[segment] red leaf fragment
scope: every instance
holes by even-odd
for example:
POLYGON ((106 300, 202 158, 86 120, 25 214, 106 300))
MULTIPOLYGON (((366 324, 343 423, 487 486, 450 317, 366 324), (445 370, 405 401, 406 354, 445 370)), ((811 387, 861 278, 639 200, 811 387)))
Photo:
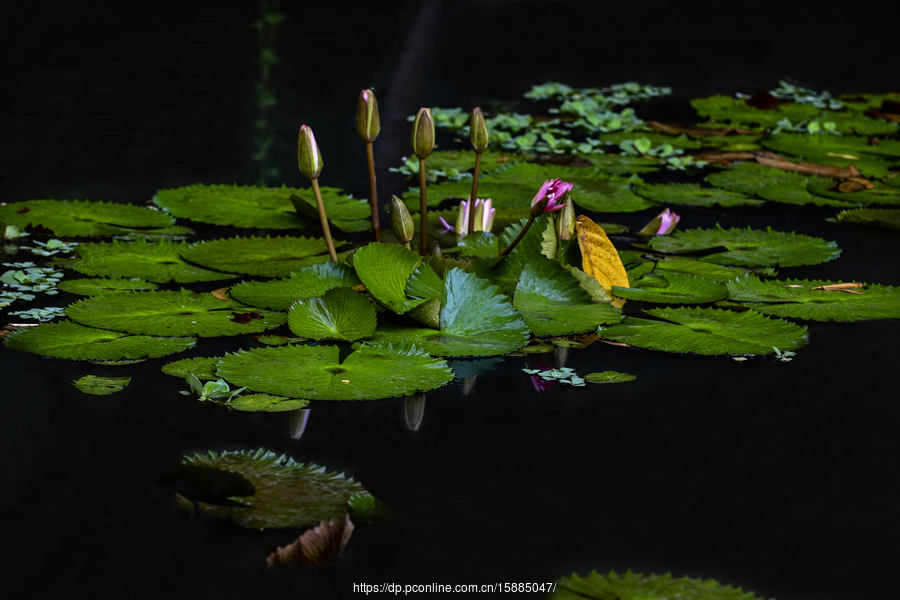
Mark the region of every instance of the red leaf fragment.
POLYGON ((245 324, 249 323, 253 319, 261 319, 264 317, 258 313, 254 312, 246 313, 234 313, 233 311, 231 321, 240 324, 245 324))
POLYGON ((745 100, 746 104, 763 110, 770 110, 776 108, 779 102, 777 98, 765 90, 758 90, 752 98, 745 100))

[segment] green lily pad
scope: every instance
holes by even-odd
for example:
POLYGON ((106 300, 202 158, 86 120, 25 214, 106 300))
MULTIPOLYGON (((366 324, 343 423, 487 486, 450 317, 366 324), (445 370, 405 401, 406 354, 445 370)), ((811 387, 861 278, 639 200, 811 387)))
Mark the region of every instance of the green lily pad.
POLYGON ((239 396, 234 398, 228 403, 228 407, 232 409, 247 412, 287 412, 302 409, 308 406, 309 401, 304 399, 297 399, 287 398, 265 394, 249 394, 251 395, 239 396))
POLYGON ((86 375, 72 382, 78 389, 84 393, 95 395, 109 395, 123 390, 131 381, 132 377, 103 377, 92 375, 86 375))
POLYGON ((796 156, 815 163, 844 167, 853 164, 867 177, 884 177, 888 172, 889 160, 896 159, 900 154, 900 141, 888 140, 879 140, 878 145, 869 145, 868 138, 849 135, 791 134, 783 134, 765 138, 762 142, 764 146, 777 152, 796 156))
POLYGON ((609 175, 623 175, 636 174, 656 171, 666 164, 661 161, 638 156, 632 156, 620 154, 607 154, 598 156, 592 155, 588 159, 596 170, 609 175))
POLYGON ((297 299, 321 297, 327 291, 336 287, 352 287, 362 284, 354 269, 342 263, 334 263, 329 260, 294 271, 289 278, 264 282, 243 282, 232 287, 229 294, 234 299, 244 303, 274 310, 288 310, 297 299))
POLYGON ((763 136, 760 134, 728 134, 726 135, 692 135, 691 137, 701 141, 703 147, 722 152, 751 152, 761 149, 760 141, 763 136))
POLYGON ((161 368, 162 373, 184 379, 190 373, 194 374, 199 380, 216 380, 220 377, 216 373, 216 367, 219 357, 197 357, 184 359, 168 363, 161 368))
POLYGON ((554 593, 550 596, 550 600, 581 600, 585 598, 600 599, 643 600, 763 600, 750 592, 745 592, 741 589, 721 584, 714 580, 691 579, 687 577, 676 579, 669 574, 659 575, 646 575, 634 573, 629 570, 623 574, 618 574, 612 571, 606 575, 600 575, 595 571, 584 577, 575 574, 558 580, 554 593))
POLYGON ((44 323, 9 335, 4 340, 8 348, 48 357, 75 360, 108 361, 129 360, 160 357, 186 350, 193 347, 197 341, 192 337, 153 337, 146 335, 133 335, 83 326, 69 321, 44 323))
POLYGON ((709 174, 705 178, 707 182, 716 187, 749 195, 757 194, 760 190, 772 185, 783 184, 801 184, 804 188, 810 177, 799 173, 786 171, 770 167, 751 161, 739 162, 724 170, 709 174))
POLYGON ((809 182, 807 189, 813 194, 836 200, 853 205, 886 204, 895 205, 900 204, 900 188, 885 185, 880 182, 874 182, 874 188, 850 193, 844 193, 838 190, 832 190, 828 189, 834 182, 820 181, 809 182))
MULTIPOLYGON (((461 150, 435 150, 426 159, 426 170, 438 170, 446 172, 454 170, 464 172, 474 171, 475 161, 475 153, 471 148, 461 150)), ((516 154, 508 152, 499 152, 495 150, 487 150, 482 153, 480 168, 480 174, 488 173, 495 170, 509 166, 511 158, 515 163, 516 154)))
MULTIPOLYGON (((596 169, 527 163, 518 163, 503 170, 492 173, 479 179, 479 197, 491 197, 495 206, 504 207, 527 208, 543 183, 550 179, 559 178, 574 185, 571 195, 579 207, 600 212, 632 212, 646 209, 653 204, 633 193, 631 188, 632 179, 606 174, 596 169)), ((428 205, 435 206, 444 199, 454 197, 467 198, 471 192, 471 181, 445 183, 427 187, 428 205)), ((411 188, 403 197, 410 210, 419 210, 419 188, 411 188)))
MULTIPOLYGON (((184 457, 182 465, 206 467, 239 474, 251 483, 255 490, 253 496, 239 496, 240 502, 249 506, 221 506, 200 502, 204 518, 230 519, 240 526, 255 529, 292 528, 309 527, 332 518, 342 518, 349 510, 349 500, 355 495, 368 492, 356 482, 342 474, 326 473, 325 468, 316 465, 297 463, 290 458, 260 449, 256 451, 226 452, 184 457)), ((175 486, 190 489, 189 495, 200 494, 205 490, 195 490, 191 480, 175 486)), ((182 510, 191 510, 192 505, 179 495, 178 504, 182 510)))
POLYGON ((643 184, 634 188, 637 194, 656 203, 693 206, 717 206, 725 207, 746 205, 747 206, 759 206, 764 203, 741 193, 714 188, 703 188, 698 184, 684 183, 682 184, 643 184))
MULTIPOLYGON (((878 209, 862 208, 864 209, 847 210, 840 212, 836 217, 838 221, 842 222, 855 223, 893 229, 900 229, 900 209, 878 209)), ((58 286, 62 289, 62 283, 58 286)))
POLYGON ((295 335, 317 340, 332 340, 355 341, 373 336, 376 325, 376 315, 375 306, 366 296, 348 288, 338 287, 328 291, 320 298, 299 299, 291 308, 288 319, 288 326, 295 335))
POLYGON ((122 233, 114 235, 113 238, 122 241, 134 241, 138 240, 153 241, 181 241, 193 236, 197 233, 191 228, 180 226, 170 226, 170 227, 147 229, 125 229, 122 233))
MULTIPOLYGON (((783 183, 767 186, 758 190, 757 195, 768 201, 783 203, 788 204, 844 207, 848 206, 848 202, 824 197, 820 195, 813 194, 807 188, 808 184, 804 183, 797 183, 785 184, 783 183)), ((850 200, 851 196, 845 194, 850 200)))
POLYGON ((406 349, 387 346, 364 345, 350 354, 341 362, 339 358, 340 349, 335 346, 318 346, 291 345, 275 347, 264 347, 227 355, 218 361, 217 374, 236 384, 259 392, 312 400, 372 400, 398 396, 410 395, 440 387, 453 379, 453 375, 446 362, 432 357, 415 348, 406 349))
POLYGON ((593 302, 591 297, 580 285, 578 281, 570 272, 557 262, 541 256, 530 260, 522 271, 515 293, 513 304, 522 315, 526 324, 536 337, 557 336, 591 331, 600 325, 616 323, 621 320, 621 312, 608 302, 593 302))
POLYGON ((235 275, 206 269, 189 264, 180 257, 179 251, 186 246, 186 242, 148 242, 141 240, 133 242, 125 242, 117 241, 78 245, 75 250, 79 258, 67 265, 86 275, 108 277, 136 277, 157 283, 177 282, 182 283, 213 281, 231 278, 235 275))
POLYGON ((632 381, 636 379, 636 376, 631 374, 612 371, 601 372, 588 374, 584 376, 585 381, 596 384, 613 383, 623 383, 632 381))
POLYGON ((178 248, 182 258, 207 268, 256 276, 271 277, 288 277, 292 272, 329 259, 327 246, 323 238, 291 237, 271 237, 267 236, 220 239, 196 243, 178 248))
POLYGON ((139 334, 170 336, 198 335, 202 337, 213 337, 261 332, 285 323, 287 314, 270 312, 243 305, 237 302, 220 300, 209 294, 202 294, 183 289, 179 292, 157 291, 112 294, 92 297, 75 303, 67 308, 67 315, 73 320, 87 326, 139 334))
POLYGON ((724 285, 706 278, 672 272, 666 273, 654 273, 646 273, 634 281, 630 280, 632 287, 626 287, 613 286, 612 291, 614 295, 625 299, 667 304, 698 304, 718 301, 727 297, 728 291, 724 285))
POLYGON ((732 267, 701 261, 694 258, 677 256, 645 255, 649 257, 643 259, 643 255, 631 251, 619 252, 628 271, 629 282, 633 282, 650 272, 655 272, 663 274, 674 273, 697 276, 719 282, 724 282, 743 275, 751 270, 747 268, 732 267))
POLYGON ((355 252, 353 259, 353 265, 359 278, 371 296, 382 305, 396 313, 402 314, 423 303, 424 299, 409 299, 406 294, 407 281, 422 263, 422 257, 412 251, 397 245, 382 243, 371 243, 355 252))
MULTIPOLYGON (((320 188, 327 218, 332 225, 348 233, 369 230, 371 226, 369 219, 371 215, 371 206, 368 200, 354 198, 350 195, 343 195, 340 190, 333 188, 320 188)), ((296 194, 292 194, 290 198, 296 212, 320 227, 320 219, 317 202, 312 189, 306 189, 296 194)))
POLYGON ((156 290, 160 287, 156 284, 139 279, 113 278, 82 278, 80 279, 67 279, 60 282, 57 287, 63 292, 89 296, 126 291, 141 291, 156 290))
POLYGON ((500 355, 517 350, 528 342, 528 328, 522 317, 498 288, 487 281, 455 267, 445 273, 440 315, 440 330, 411 327, 390 323, 385 319, 381 319, 371 343, 390 344, 414 344, 425 349, 429 354, 448 357, 491 356, 500 355))
POLYGON ((762 355, 775 353, 775 346, 783 351, 796 349, 805 345, 808 341, 807 328, 779 319, 771 319, 753 311, 738 312, 714 308, 665 308, 648 310, 646 314, 666 320, 661 321, 632 317, 628 317, 619 324, 599 328, 598 333, 602 338, 624 343, 637 347, 679 353, 689 352, 705 355, 762 355))
POLYGON ((649 240, 649 245, 656 251, 667 253, 688 253, 723 248, 723 251, 703 256, 698 260, 720 264, 743 266, 775 266, 786 267, 812 265, 835 259, 841 254, 836 243, 800 234, 773 231, 769 226, 765 231, 737 228, 726 230, 717 224, 715 229, 695 229, 675 232, 668 236, 656 236, 649 240))
POLYGON ((617 132, 601 133, 598 138, 608 145, 617 146, 623 141, 639 138, 645 138, 649 140, 654 148, 663 144, 670 144, 673 148, 682 150, 693 149, 700 149, 701 143, 684 135, 674 135, 653 131, 642 131, 638 132, 617 132))
POLYGON ((863 289, 849 288, 849 292, 834 290, 811 289, 843 283, 820 280, 762 280, 750 274, 727 283, 730 301, 746 303, 745 306, 763 314, 820 321, 846 321, 851 322, 875 319, 900 318, 900 288, 873 284, 863 289))
POLYGON ((115 235, 125 233, 132 229, 163 228, 174 225, 174 219, 164 213, 132 205, 98 201, 32 200, 32 201, 12 203, 0 207, 0 220, 7 225, 13 225, 24 230, 27 225, 47 227, 57 236, 94 236, 115 235))
POLYGON ((794 103, 780 104, 775 109, 765 110, 748 105, 744 99, 735 98, 728 96, 717 95, 710 97, 691 100, 692 105, 702 117, 706 117, 715 122, 728 122, 736 126, 750 127, 756 125, 764 128, 775 127, 780 120, 787 118, 793 122, 808 121, 819 113, 820 109, 810 105, 794 103))

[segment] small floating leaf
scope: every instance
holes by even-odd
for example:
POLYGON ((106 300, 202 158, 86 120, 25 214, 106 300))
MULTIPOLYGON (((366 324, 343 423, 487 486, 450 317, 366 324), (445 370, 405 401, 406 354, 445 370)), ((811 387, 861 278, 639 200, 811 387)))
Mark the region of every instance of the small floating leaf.
MULTIPOLYGON (((220 506, 201 503, 203 517, 230 519, 242 527, 261 529, 314 526, 323 520, 345 516, 350 498, 365 491, 362 486, 342 474, 326 473, 324 468, 311 464, 300 464, 287 457, 260 449, 256 451, 226 452, 184 457, 182 465, 201 466, 238 474, 250 482, 255 491, 252 495, 244 495, 239 498, 246 506, 220 506)), ((202 492, 190 480, 177 482, 176 491, 189 497, 202 492)), ((179 506, 184 510, 191 510, 191 504, 179 497, 179 506)))
POLYGON ((587 382, 598 384, 609 383, 621 383, 633 381, 637 377, 631 374, 612 371, 603 371, 605 372, 592 373, 585 375, 584 378, 587 382))
POLYGON ((445 361, 433 358, 417 349, 395 349, 389 346, 364 345, 349 355, 343 362, 339 362, 339 348, 334 346, 312 346, 291 345, 259 348, 227 355, 218 362, 217 374, 236 384, 256 391, 296 398, 315 400, 370 400, 414 394, 439 387, 452 380, 453 375, 445 361))
POLYGON ((667 321, 658 321, 628 316, 619 324, 597 330, 600 337, 642 348, 682 353, 687 352, 708 355, 760 355, 774 353, 773 346, 791 350, 804 346, 808 338, 806 328, 778 319, 771 319, 753 311, 739 312, 714 308, 667 308, 647 310, 647 314, 667 321))
POLYGON ((750 592, 745 592, 741 589, 721 584, 714 580, 691 579, 687 577, 676 579, 669 574, 659 575, 646 575, 634 573, 629 570, 623 574, 618 574, 612 571, 606 575, 600 575, 595 571, 582 578, 576 574, 558 580, 554 593, 550 596, 550 600, 581 600, 585 598, 600 599, 643 600, 665 600, 669 599, 688 600, 763 600, 750 592))
POLYGON ((307 407, 309 403, 309 400, 288 398, 266 394, 251 394, 239 396, 234 398, 228 403, 228 407, 232 409, 247 412, 285 412, 297 410, 307 407))
POLYGON ((125 359, 155 358, 183 351, 193 347, 196 341, 193 337, 153 337, 146 335, 133 335, 83 326, 71 321, 64 321, 56 323, 45 323, 35 327, 8 335, 4 341, 9 348, 55 358, 75 360, 114 361, 125 359))
POLYGON ((201 380, 214 380, 218 379, 215 369, 219 357, 197 357, 184 359, 168 363, 161 368, 162 373, 183 379, 190 373, 201 380))
POLYGON ((214 337, 247 333, 259 333, 284 323, 288 316, 283 313, 275 313, 245 306, 237 302, 220 300, 208 294, 194 293, 182 288, 181 292, 153 291, 102 295, 79 301, 68 307, 67 314, 75 321, 88 326, 132 333, 155 335, 198 335, 202 337, 214 337), (235 315, 255 313, 261 318, 249 318, 245 324, 235 320, 235 315))
POLYGON ((74 381, 73 384, 82 392, 93 395, 109 395, 123 390, 131 381, 132 377, 103 377, 92 375, 86 375, 74 381))

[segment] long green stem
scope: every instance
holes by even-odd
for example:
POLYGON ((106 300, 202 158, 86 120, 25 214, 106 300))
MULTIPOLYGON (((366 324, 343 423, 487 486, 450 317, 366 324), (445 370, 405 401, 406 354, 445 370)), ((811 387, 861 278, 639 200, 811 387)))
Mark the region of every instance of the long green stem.
POLYGON ((370 197, 372 213, 372 224, 373 238, 375 242, 380 242, 380 234, 379 211, 377 196, 377 191, 375 169, 373 147, 373 143, 367 140, 366 145, 368 163, 370 190, 370 197))
POLYGON ((331 260, 336 263, 339 262, 335 249, 330 230, 321 194, 318 183, 317 178, 312 178, 311 181, 315 196, 323 232, 329 252, 331 260))
POLYGON ((508 255, 511 252, 524 236, 532 224, 536 217, 530 214, 529 219, 518 235, 513 241, 499 256, 504 257, 508 255))
POLYGON ((469 203, 469 215, 467 227, 467 233, 470 234, 474 232, 475 212, 475 206, 477 195, 478 180, 482 153, 477 151, 472 186, 469 203))
POLYGON ((421 218, 420 223, 421 235, 420 252, 423 257, 427 254, 428 246, 428 231, 427 208, 426 177, 426 158, 419 158, 419 165, 420 199, 420 208, 421 218))

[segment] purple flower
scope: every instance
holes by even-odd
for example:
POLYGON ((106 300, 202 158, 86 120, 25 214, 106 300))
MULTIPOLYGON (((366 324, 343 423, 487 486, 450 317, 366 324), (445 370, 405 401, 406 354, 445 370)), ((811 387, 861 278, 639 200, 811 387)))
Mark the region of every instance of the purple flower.
POLYGON ((532 201, 531 206, 534 207, 545 198, 549 199, 543 211, 544 213, 562 209, 566 202, 565 198, 568 193, 573 187, 573 183, 563 182, 559 178, 550 180, 544 182, 532 201))
POLYGON ((658 217, 662 220, 660 226, 656 234, 659 235, 666 235, 672 232, 675 228, 680 220, 680 216, 666 208, 658 217))

